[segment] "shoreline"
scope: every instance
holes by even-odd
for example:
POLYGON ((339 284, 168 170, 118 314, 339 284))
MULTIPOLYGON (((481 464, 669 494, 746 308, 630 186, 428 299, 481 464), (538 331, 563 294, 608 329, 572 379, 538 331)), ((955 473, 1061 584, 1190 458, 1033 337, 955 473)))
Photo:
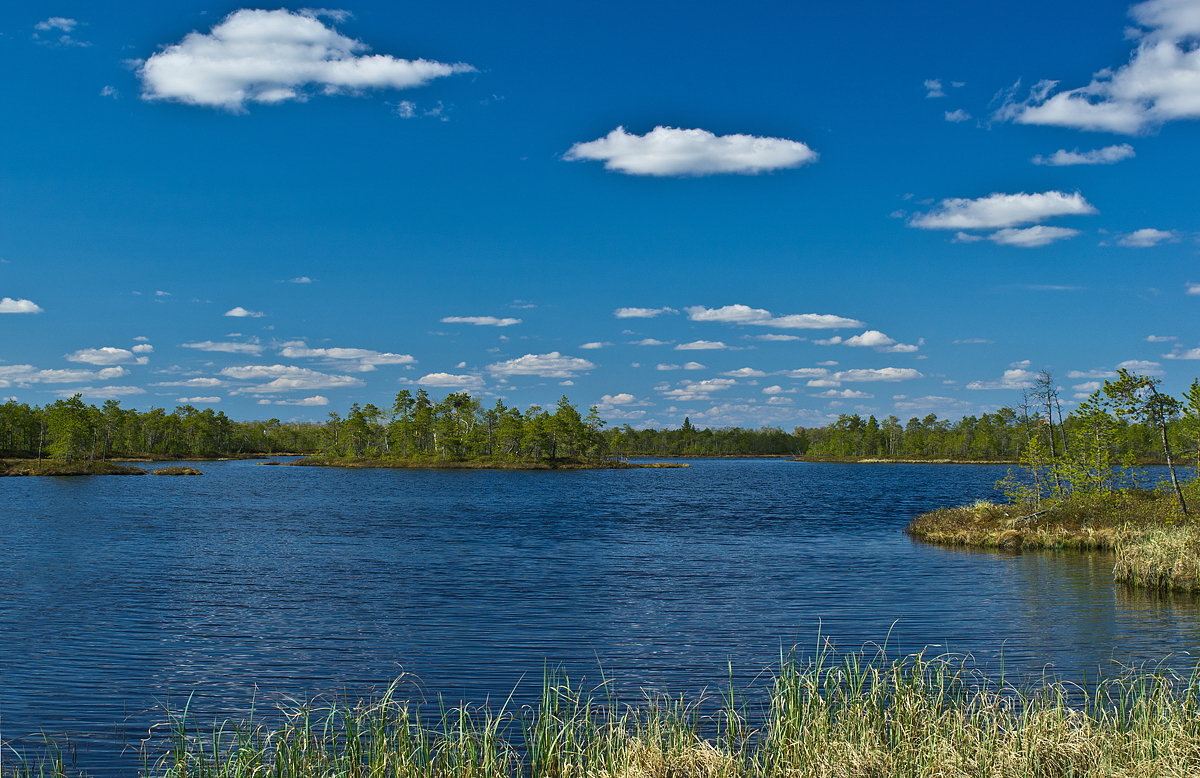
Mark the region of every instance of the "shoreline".
POLYGON ((586 470, 663 469, 690 467, 685 463, 633 463, 610 460, 591 462, 568 461, 556 462, 524 462, 478 461, 465 460, 461 461, 390 460, 382 459, 324 457, 308 457, 292 462, 264 462, 259 464, 265 466, 272 465, 302 467, 324 467, 350 469, 410 469, 433 470, 502 470, 525 471, 586 470))

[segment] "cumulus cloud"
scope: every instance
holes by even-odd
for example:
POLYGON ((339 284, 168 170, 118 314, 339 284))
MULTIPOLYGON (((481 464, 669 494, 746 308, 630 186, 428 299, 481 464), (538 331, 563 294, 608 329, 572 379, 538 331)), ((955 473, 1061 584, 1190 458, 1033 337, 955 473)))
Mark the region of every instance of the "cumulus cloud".
POLYGON ((664 341, 653 338, 645 338, 640 340, 631 342, 630 345, 643 346, 656 346, 669 345, 670 341, 664 341))
POLYGON ((347 369, 359 372, 367 372, 376 370, 378 366, 393 365, 408 365, 417 362, 411 355, 377 351, 369 349, 336 347, 328 348, 310 348, 302 342, 293 342, 284 345, 279 352, 281 356, 291 359, 302 358, 319 359, 338 365, 339 369, 347 369))
POLYGON ((675 345, 675 350, 720 350, 729 349, 728 345, 720 341, 698 340, 675 345))
POLYGON ((946 121, 953 123, 959 123, 967 121, 971 119, 973 115, 962 109, 954 109, 956 110, 944 112, 944 117, 946 121))
POLYGON ((749 338, 766 342, 793 342, 806 340, 802 336, 772 333, 766 333, 766 334, 747 336, 749 338))
POLYGON ((313 279, 307 276, 299 276, 288 279, 286 279, 285 283, 300 284, 309 284, 313 283, 313 279))
POLYGON ((602 138, 573 145, 564 158, 568 160, 603 160, 606 169, 634 175, 667 176, 696 176, 716 174, 754 174, 772 170, 795 167, 816 161, 818 154, 802 142, 786 139, 737 134, 718 136, 703 129, 683 129, 659 126, 644 135, 628 133, 624 127, 618 127, 602 138))
POLYGON ((249 310, 241 306, 237 306, 227 311, 223 315, 227 317, 246 318, 260 318, 266 315, 262 312, 249 310))
POLYGON ((766 372, 758 369, 748 367, 741 368, 724 372, 722 375, 738 378, 749 378, 764 377, 770 374, 766 372))
POLYGON ((945 97, 945 93, 942 81, 939 79, 928 79, 923 82, 923 85, 926 90, 926 99, 945 97))
POLYGON ((449 316, 441 319, 441 323, 453 323, 468 324, 478 326, 485 326, 506 327, 522 323, 521 318, 501 318, 493 316, 449 316))
POLYGON ((741 304, 734 304, 711 309, 703 306, 692 306, 685 309, 690 320, 701 322, 716 322, 741 325, 761 326, 784 329, 832 329, 864 326, 863 322, 857 320, 830 314, 793 314, 776 316, 767 310, 754 308, 741 304))
POLYGON ((589 371, 595 368, 594 364, 588 360, 563 355, 556 351, 543 354, 526 354, 521 357, 488 365, 487 370, 496 375, 508 376, 513 375, 530 375, 549 378, 570 378, 581 372, 589 371))
POLYGON ((262 405, 289 406, 304 407, 316 407, 328 405, 330 401, 327 397, 320 395, 314 395, 309 397, 296 399, 259 399, 257 404, 262 405))
POLYGON ((89 43, 75 39, 71 34, 82 24, 77 20, 73 18, 55 16, 46 19, 35 24, 33 37, 37 42, 56 44, 62 46, 71 46, 88 47, 89 43), (51 38, 45 37, 42 33, 51 33, 51 38))
POLYGON ((277 364, 226 367, 218 372, 222 375, 232 379, 246 381, 264 381, 264 383, 237 390, 237 393, 271 393, 361 386, 365 382, 352 376, 328 374, 306 368, 277 364))
POLYGON ((1041 221, 1055 216, 1093 214, 1098 212, 1081 194, 1056 191, 1038 193, 994 194, 978 198, 950 198, 942 200, 932 211, 914 216, 908 224, 921 229, 944 229, 967 230, 1004 228, 1041 221))
POLYGON ((222 398, 218 396, 196 396, 194 397, 180 397, 176 398, 176 402, 190 404, 213 404, 221 402, 222 398))
POLYGON ((1188 360, 1196 360, 1200 359, 1200 348, 1193 348, 1191 349, 1181 349, 1171 353, 1162 355, 1167 359, 1188 360))
POLYGON ((858 390, 846 389, 829 389, 823 392, 817 393, 810 396, 821 398, 836 399, 871 399, 875 395, 858 390))
POLYGON ((8 297, 4 297, 0 299, 0 314, 33 314, 42 313, 44 310, 32 301, 27 299, 16 299, 8 297))
POLYGON ((59 390, 55 390, 54 394, 65 398, 80 394, 87 398, 100 400, 117 399, 128 396, 144 394, 145 390, 139 387, 131 386, 103 386, 99 387, 85 386, 59 390))
POLYGON ((1120 144, 1082 152, 1078 149, 1071 151, 1061 149, 1048 156, 1039 155, 1032 158, 1034 164, 1050 166, 1095 165, 1106 165, 1132 158, 1136 156, 1134 148, 1129 144, 1120 144))
POLYGON ((598 407, 603 410, 618 406, 630 406, 649 405, 646 401, 639 400, 634 394, 624 392, 615 394, 606 394, 602 396, 598 407))
POLYGON ((1036 83, 1024 100, 1008 98, 997 113, 997 118, 1024 124, 1059 126, 1083 130, 1138 134, 1170 121, 1200 118, 1200 15, 1194 0, 1151 0, 1132 6, 1130 13, 1138 27, 1130 32, 1138 44, 1126 65, 1097 71, 1086 86, 1056 91, 1059 81, 1043 80, 1036 83))
POLYGON ((152 386, 159 387, 175 387, 198 388, 215 388, 228 386, 228 382, 216 378, 206 377, 199 377, 178 381, 152 383, 152 386))
POLYGON ((1037 225, 1027 228, 1009 228, 1003 229, 989 235, 987 239, 998 244, 1026 248, 1042 247, 1057 241, 1071 238, 1079 234, 1079 230, 1074 229, 1041 225, 1037 225))
POLYGON ((1150 376, 1162 376, 1164 373, 1159 362, 1144 360, 1127 360, 1116 364, 1116 369, 1124 369, 1136 374, 1140 374, 1150 376))
POLYGON ((656 365, 656 370, 662 371, 685 370, 698 370, 705 369, 705 365, 693 361, 684 363, 683 365, 676 364, 662 363, 656 365))
POLYGON ((1151 228, 1143 228, 1123 236, 1116 241, 1120 246, 1141 248, 1157 246, 1164 243, 1178 241, 1178 235, 1173 231, 1162 230, 1151 228))
POLYGON ((973 381, 967 384, 966 388, 971 390, 1022 389, 1033 387, 1035 376, 1033 372, 1023 368, 1011 368, 1005 370, 999 379, 986 381, 982 380, 973 381))
POLYGON ((663 314, 674 313, 678 312, 674 309, 669 307, 655 308, 629 307, 622 307, 615 310, 613 315, 617 318, 653 318, 663 314))
POLYGON ((1074 379, 1106 379, 1116 377, 1116 372, 1110 369, 1100 368, 1085 371, 1075 370, 1071 370, 1067 372, 1067 378, 1074 379))
POLYGON ((257 355, 263 351, 263 346, 253 343, 201 341, 180 344, 182 347, 201 351, 257 355))
MULTIPOLYGON (((869 347, 881 352, 890 353, 910 353, 918 350, 918 345, 899 343, 879 330, 868 330, 858 335, 845 338, 838 336, 812 341, 818 345, 842 345, 852 347, 869 347)), ((923 338, 920 343, 924 342, 923 338)))
MULTIPOLYGON (((802 368, 785 371, 785 373, 788 377, 800 379, 809 378, 819 378, 828 375, 829 370, 822 367, 816 368, 802 368)), ((837 363, 831 363, 836 365, 837 363)))
POLYGON ((889 382, 918 379, 925 376, 916 369, 908 368, 885 367, 874 369, 853 369, 834 373, 830 376, 831 380, 842 382, 889 382))
POLYGON ((98 380, 110 380, 126 376, 129 372, 123 367, 106 367, 97 371, 78 369, 39 369, 31 365, 0 365, 0 388, 15 386, 26 387, 34 384, 55 383, 74 383, 98 380))
POLYGON ((243 9, 232 12, 207 33, 193 32, 149 57, 139 68, 144 98, 243 111, 249 103, 275 103, 306 100, 312 94, 353 94, 369 88, 399 89, 422 86, 434 79, 474 70, 464 63, 449 64, 423 59, 411 60, 377 54, 366 54, 367 45, 342 35, 319 19, 317 12, 243 9))
POLYGON ((466 390, 477 390, 483 388, 483 379, 477 376, 468 374, 454 374, 442 372, 428 373, 417 380, 417 385, 441 388, 450 388, 466 390))
POLYGON ((592 341, 580 345, 579 348, 592 350, 605 348, 614 345, 609 342, 592 341))
POLYGON ((736 381, 732 379, 719 378, 696 381, 682 381, 677 388, 663 388, 659 391, 664 397, 674 400, 684 402, 708 399, 712 392, 724 390, 736 385, 736 381))
POLYGON ((130 350, 113 347, 101 347, 81 349, 66 355, 66 359, 71 362, 99 365, 114 365, 126 363, 147 364, 148 357, 138 357, 130 350))

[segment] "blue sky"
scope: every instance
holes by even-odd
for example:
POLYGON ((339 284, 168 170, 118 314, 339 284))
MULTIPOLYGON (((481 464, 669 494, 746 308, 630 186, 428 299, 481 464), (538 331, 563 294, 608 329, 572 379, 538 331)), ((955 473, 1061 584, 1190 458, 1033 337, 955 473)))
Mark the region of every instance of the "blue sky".
POLYGON ((213 405, 238 418, 321 418, 354 402, 387 403, 399 388, 464 389, 524 406, 568 396, 622 424, 815 425, 843 412, 956 416, 1015 403, 1034 370, 1051 368, 1069 399, 1127 363, 1180 391, 1199 371, 1196 169, 1200 156, 1200 0, 1154 0, 1144 3, 859 3, 353 4, 331 11, 200 3, 14 3, 0 10, 0 101, 0 395, 40 404, 77 391, 94 401, 114 396, 130 406, 213 405))

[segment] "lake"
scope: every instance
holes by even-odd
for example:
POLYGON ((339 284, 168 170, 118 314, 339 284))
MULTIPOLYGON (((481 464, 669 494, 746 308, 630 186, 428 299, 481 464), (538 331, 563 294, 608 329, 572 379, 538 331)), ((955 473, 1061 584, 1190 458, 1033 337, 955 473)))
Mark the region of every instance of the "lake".
POLYGON ((603 671, 627 695, 656 691, 692 692, 726 683, 732 664, 736 684, 749 683, 794 644, 809 652, 823 636, 845 650, 886 640, 893 655, 919 650, 969 652, 988 668, 1033 675, 1045 669, 1073 678, 1194 649, 1200 636, 1200 608, 1193 599, 1133 595, 1111 584, 1109 559, 1082 555, 984 553, 937 548, 910 541, 901 530, 917 512, 994 496, 992 485, 1007 469, 999 466, 821 464, 735 459, 690 461, 691 468, 549 472, 358 470, 264 467, 246 461, 197 463, 204 477, 0 478, 0 738, 23 747, 43 731, 78 744, 80 766, 101 774, 137 766, 134 744, 167 704, 209 714, 237 714, 285 695, 368 694, 406 672, 420 680, 406 688, 454 702, 533 698, 547 664, 593 680, 603 671))

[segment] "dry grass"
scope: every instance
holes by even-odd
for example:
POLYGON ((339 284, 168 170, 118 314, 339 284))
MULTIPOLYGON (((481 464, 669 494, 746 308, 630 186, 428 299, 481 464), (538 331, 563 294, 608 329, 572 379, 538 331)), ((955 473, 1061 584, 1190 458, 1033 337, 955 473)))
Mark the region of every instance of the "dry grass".
POLYGON ((116 464, 106 461, 88 461, 66 462, 49 459, 37 460, 29 459, 19 460, 0 460, 0 476, 69 476, 92 475, 143 475, 147 472, 134 466, 116 464))

